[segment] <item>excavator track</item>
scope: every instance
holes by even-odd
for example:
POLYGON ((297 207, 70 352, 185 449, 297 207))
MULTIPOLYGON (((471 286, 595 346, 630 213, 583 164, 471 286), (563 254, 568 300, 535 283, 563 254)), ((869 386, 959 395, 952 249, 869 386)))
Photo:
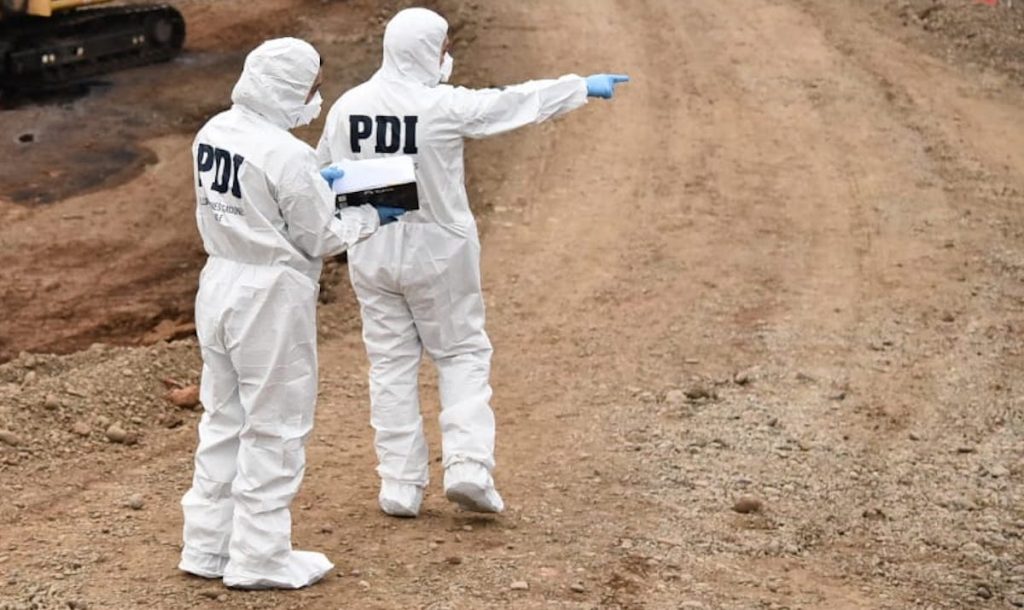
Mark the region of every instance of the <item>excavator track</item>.
POLYGON ((57 14, 49 18, 21 17, 0 21, 0 91, 26 91, 56 89, 114 71, 168 60, 180 53, 185 37, 185 21, 177 9, 167 5, 129 5, 112 7, 84 8, 57 14))

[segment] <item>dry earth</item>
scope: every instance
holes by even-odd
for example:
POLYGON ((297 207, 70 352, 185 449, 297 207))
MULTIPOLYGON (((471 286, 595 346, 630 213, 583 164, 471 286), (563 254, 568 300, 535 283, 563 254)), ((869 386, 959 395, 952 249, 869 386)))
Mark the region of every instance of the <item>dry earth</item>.
MULTIPOLYGON (((331 555, 339 570, 325 582, 302 592, 237 592, 175 572, 181 526, 177 500, 189 484, 196 413, 164 402, 165 382, 195 382, 199 363, 191 340, 140 347, 94 346, 67 356, 22 354, 0 370, 0 608, 829 608, 1024 608, 1022 334, 1024 327, 1024 92, 1009 63, 982 64, 949 27, 929 29, 880 0, 854 4, 819 0, 619 1, 440 3, 457 25, 456 80, 481 86, 573 71, 623 70, 635 79, 612 103, 596 102, 560 121, 471 147, 471 189, 485 222, 484 265, 495 360, 495 408, 500 419, 498 482, 511 508, 495 519, 460 513, 442 499, 437 471, 421 519, 397 522, 378 513, 358 317, 341 268, 333 264, 324 280, 330 296, 321 311, 322 393, 306 481, 295 506, 295 544, 331 555)), ((296 2, 253 2, 249 33, 232 38, 236 2, 182 2, 193 24, 193 50, 178 63, 116 76, 109 88, 66 103, 71 114, 103 112, 104 100, 148 99, 168 117, 191 116, 181 125, 128 132, 153 161, 138 174, 47 205, 24 203, 5 188, 0 241, 6 350, 73 350, 98 339, 132 341, 164 319, 163 337, 188 323, 188 304, 201 257, 189 222, 187 131, 224 99, 245 48, 265 32, 294 31, 328 48, 335 94, 372 72, 384 9, 367 2, 296 2), (127 307, 130 332, 104 334, 93 327, 127 307), (176 82, 194 73, 199 85, 176 82)), ((41 109, 32 106, 0 115, 5 130, 41 109)), ((436 416, 436 391, 424 400, 436 416)))

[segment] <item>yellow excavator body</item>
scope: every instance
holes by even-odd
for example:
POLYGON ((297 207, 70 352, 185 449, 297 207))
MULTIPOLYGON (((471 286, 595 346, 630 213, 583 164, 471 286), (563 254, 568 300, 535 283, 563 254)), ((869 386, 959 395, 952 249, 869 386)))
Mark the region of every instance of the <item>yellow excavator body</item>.
POLYGON ((111 2, 113 0, 28 0, 26 7, 26 14, 35 16, 48 17, 58 11, 111 2))
POLYGON ((115 2, 111 0, 0 0, 0 91, 50 89, 88 80, 113 71, 172 59, 183 47, 185 36, 185 22, 179 11, 170 5, 140 2, 115 2))

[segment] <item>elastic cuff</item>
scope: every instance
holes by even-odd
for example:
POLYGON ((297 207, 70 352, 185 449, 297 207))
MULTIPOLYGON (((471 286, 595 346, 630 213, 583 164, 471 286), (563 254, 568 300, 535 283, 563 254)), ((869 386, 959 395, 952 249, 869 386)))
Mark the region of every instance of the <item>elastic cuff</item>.
POLYGON ((446 457, 443 461, 442 465, 444 469, 463 463, 477 464, 485 468, 489 474, 495 467, 495 463, 493 459, 488 461, 477 459, 461 454, 454 454, 446 457))
POLYGON ((371 204, 365 204, 359 207, 366 218, 370 228, 367 234, 371 234, 380 228, 380 217, 376 209, 371 204))
POLYGON ((182 551, 181 559, 178 568, 183 571, 203 578, 216 579, 222 578, 229 559, 228 555, 222 555, 199 552, 185 547, 182 551))

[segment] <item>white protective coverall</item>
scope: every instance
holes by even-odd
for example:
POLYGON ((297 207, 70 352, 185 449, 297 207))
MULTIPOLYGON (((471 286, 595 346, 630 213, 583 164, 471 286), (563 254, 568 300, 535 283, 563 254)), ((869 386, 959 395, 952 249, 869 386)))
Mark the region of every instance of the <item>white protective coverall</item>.
POLYGON ((316 110, 305 102, 320 69, 320 57, 310 44, 292 38, 265 42, 250 54, 232 95, 233 107, 211 119, 199 132, 192 147, 196 166, 197 222, 208 258, 200 279, 195 314, 203 361, 200 397, 205 410, 200 423, 192 489, 183 496, 184 544, 179 569, 208 578, 222 577, 227 586, 246 588, 299 588, 317 581, 333 567, 324 554, 292 550, 289 506, 301 483, 305 466, 304 444, 312 428, 317 390, 316 308, 322 257, 339 253, 375 232, 380 222, 372 206, 349 208, 335 216, 334 195, 319 173, 314 150, 287 131, 311 119, 316 110))
POLYGON ((493 485, 495 426, 489 381, 492 346, 484 329, 485 309, 481 289, 479 240, 464 183, 463 139, 488 137, 552 118, 587 103, 586 79, 575 75, 523 83, 501 89, 470 89, 441 84, 441 51, 449 29, 446 20, 430 10, 416 8, 400 11, 386 26, 382 66, 370 80, 345 93, 331 109, 317 152, 321 164, 396 154, 409 154, 416 162, 420 210, 410 212, 349 252, 350 276, 361 307, 364 340, 370 363, 371 416, 382 484, 380 500, 382 510, 396 516, 416 516, 428 478, 428 456, 420 412, 417 379, 422 347, 438 367, 446 496, 469 510, 499 512, 504 506, 493 485))

